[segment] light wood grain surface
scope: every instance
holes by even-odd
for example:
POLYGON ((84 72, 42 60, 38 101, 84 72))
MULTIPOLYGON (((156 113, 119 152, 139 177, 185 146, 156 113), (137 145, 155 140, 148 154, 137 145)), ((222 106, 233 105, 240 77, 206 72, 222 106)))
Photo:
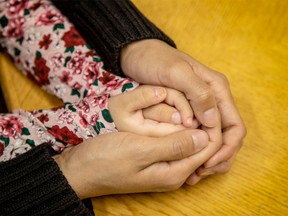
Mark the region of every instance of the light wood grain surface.
MULTIPOLYGON (((227 75, 237 105, 247 127, 248 134, 236 161, 228 174, 221 176, 214 176, 206 179, 193 187, 185 186, 176 191, 167 193, 155 193, 109 196, 92 199, 96 215, 100 216, 113 215, 143 215, 147 216, 182 215, 228 215, 253 215, 265 216, 275 215, 284 216, 288 214, 288 89, 288 0, 282 0, 269 1, 263 0, 161 0, 133 0, 138 8, 152 21, 174 39, 179 49, 183 50, 205 64, 227 75)), ((20 107, 25 109, 44 108, 55 106, 59 102, 45 94, 30 83, 18 73, 14 73, 13 69, 1 56, 0 60, 1 70, 0 77, 10 109, 20 107)))

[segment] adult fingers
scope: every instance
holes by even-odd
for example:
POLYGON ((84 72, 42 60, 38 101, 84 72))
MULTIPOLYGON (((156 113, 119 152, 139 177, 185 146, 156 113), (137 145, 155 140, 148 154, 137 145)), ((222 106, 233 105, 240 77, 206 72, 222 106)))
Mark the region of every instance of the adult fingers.
POLYGON ((200 151, 208 145, 208 137, 207 133, 201 130, 183 130, 185 131, 176 132, 170 135, 164 137, 158 138, 150 138, 153 140, 147 140, 146 145, 143 145, 143 151, 145 152, 145 156, 149 164, 162 161, 169 161, 180 160, 184 158, 188 157, 200 151))
POLYGON ((214 155, 204 164, 205 168, 213 167, 222 162, 224 162, 228 160, 235 154, 239 151, 242 145, 242 140, 239 140, 239 137, 236 136, 232 134, 226 133, 224 134, 223 135, 223 143, 224 143, 219 151, 214 155), (227 143, 231 142, 228 145, 227 143), (231 145, 232 142, 233 145, 231 145))
POLYGON ((172 89, 173 88, 181 90, 189 101, 196 117, 201 123, 203 125, 207 127, 214 127, 217 123, 217 107, 214 93, 209 85, 202 80, 200 76, 196 75, 194 71, 195 70, 194 65, 184 60, 179 60, 179 63, 175 63, 169 70, 170 74, 169 76, 165 76, 173 80, 167 80, 166 83, 173 83, 172 89))
POLYGON ((219 151, 205 163, 205 167, 210 167, 215 166, 219 163, 225 161, 233 156, 233 154, 237 153, 242 146, 243 140, 246 134, 246 129, 234 102, 232 94, 230 89, 228 80, 225 75, 200 65, 196 73, 201 74, 201 71, 205 70, 205 73, 202 73, 202 78, 208 82, 215 93, 216 98, 218 98, 217 101, 218 108, 221 114, 221 119, 223 135, 223 145, 220 151, 219 151))

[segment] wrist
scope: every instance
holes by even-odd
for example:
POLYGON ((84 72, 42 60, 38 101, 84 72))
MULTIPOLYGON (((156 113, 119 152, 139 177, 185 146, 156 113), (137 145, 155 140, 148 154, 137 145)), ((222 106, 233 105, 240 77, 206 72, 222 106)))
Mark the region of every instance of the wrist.
POLYGON ((130 70, 131 65, 138 62, 134 60, 138 60, 143 58, 147 50, 151 48, 154 49, 157 44, 163 44, 167 45, 166 43, 160 40, 156 39, 142 39, 144 40, 140 40, 132 42, 128 44, 121 48, 120 53, 120 64, 121 68, 126 76, 130 76, 129 72, 134 70, 130 70))
POLYGON ((77 178, 77 173, 73 173, 69 167, 69 163, 65 155, 71 149, 66 149, 64 153, 63 151, 61 154, 56 155, 52 157, 57 164, 64 177, 65 177, 68 183, 74 191, 79 198, 79 199, 83 199, 87 198, 83 193, 81 190, 81 186, 80 188, 79 185, 77 178))

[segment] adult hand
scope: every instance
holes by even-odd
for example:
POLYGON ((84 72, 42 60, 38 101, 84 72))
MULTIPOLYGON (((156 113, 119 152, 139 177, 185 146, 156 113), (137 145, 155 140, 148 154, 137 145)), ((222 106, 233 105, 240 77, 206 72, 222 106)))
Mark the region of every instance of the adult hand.
POLYGON ((187 180, 187 183, 194 184, 204 175, 216 173, 224 173, 229 170, 234 159, 242 144, 243 139, 246 133, 246 129, 234 103, 227 79, 223 74, 216 72, 200 63, 188 55, 172 47, 161 41, 153 39, 143 40, 132 43, 122 48, 120 57, 121 67, 125 74, 138 82, 148 84, 166 86, 183 92, 190 103, 196 117, 206 130, 209 128, 208 135, 215 145, 222 145, 218 152, 211 157, 200 169, 187 180), (222 134, 219 139, 219 134, 222 128, 222 134))
POLYGON ((167 135, 185 129, 185 126, 181 125, 182 122, 181 117, 184 119, 191 118, 190 126, 197 128, 197 123, 193 124, 192 120, 193 116, 192 110, 184 94, 176 90, 167 88, 148 85, 142 85, 132 91, 115 96, 109 97, 109 110, 116 126, 119 131, 136 133, 137 134, 157 137, 167 135))
POLYGON ((81 144, 67 149, 60 154, 54 157, 61 170, 74 190, 81 199, 97 196, 111 194, 142 192, 155 192, 175 190, 181 186, 192 172, 193 172, 211 156, 210 150, 206 147, 208 143, 208 136, 204 131, 193 129, 188 129, 163 137, 155 138, 123 132, 105 134, 88 140, 81 144))

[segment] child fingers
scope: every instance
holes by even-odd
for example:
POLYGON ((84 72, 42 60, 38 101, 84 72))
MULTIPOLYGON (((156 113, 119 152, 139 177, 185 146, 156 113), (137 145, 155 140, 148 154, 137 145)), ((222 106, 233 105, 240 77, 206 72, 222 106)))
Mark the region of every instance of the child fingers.
POLYGON ((150 119, 155 121, 160 122, 175 124, 181 124, 182 122, 180 113, 177 110, 177 109, 167 104, 163 103, 160 103, 143 109, 143 117, 146 119, 150 119))
POLYGON ((147 107, 152 106, 155 104, 161 103, 165 98, 167 93, 165 88, 146 85, 142 85, 144 86, 140 86, 134 90, 133 91, 127 92, 121 95, 121 102, 127 110, 133 112, 147 107))
POLYGON ((167 96, 165 100, 166 103, 172 106, 173 106, 180 112, 181 116, 182 124, 187 127, 191 127, 195 125, 196 124, 195 119, 193 123, 193 118, 194 114, 189 102, 183 93, 173 89, 167 88, 166 87, 167 92, 167 96))

